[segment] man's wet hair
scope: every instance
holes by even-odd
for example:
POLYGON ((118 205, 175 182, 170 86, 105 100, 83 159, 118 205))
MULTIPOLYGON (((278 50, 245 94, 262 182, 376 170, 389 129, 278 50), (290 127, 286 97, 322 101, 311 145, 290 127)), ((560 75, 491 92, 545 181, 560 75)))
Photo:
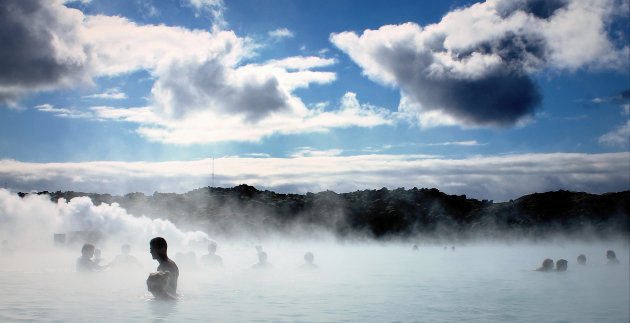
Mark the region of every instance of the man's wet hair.
POLYGON ((162 248, 167 248, 167 243, 165 239, 161 237, 157 237, 150 240, 150 245, 161 249, 162 248))

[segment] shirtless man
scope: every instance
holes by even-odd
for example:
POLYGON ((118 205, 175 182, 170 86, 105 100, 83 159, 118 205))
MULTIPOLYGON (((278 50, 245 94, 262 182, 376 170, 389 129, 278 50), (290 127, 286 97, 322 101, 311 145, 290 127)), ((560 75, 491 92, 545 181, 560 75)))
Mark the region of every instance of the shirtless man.
POLYGON ((167 255, 167 243, 165 239, 161 237, 156 237, 150 241, 150 252, 153 259, 157 260, 159 264, 156 271, 169 272, 168 278, 168 282, 167 287, 165 291, 173 295, 176 295, 178 277, 179 275, 179 270, 176 264, 173 260, 169 259, 167 255))

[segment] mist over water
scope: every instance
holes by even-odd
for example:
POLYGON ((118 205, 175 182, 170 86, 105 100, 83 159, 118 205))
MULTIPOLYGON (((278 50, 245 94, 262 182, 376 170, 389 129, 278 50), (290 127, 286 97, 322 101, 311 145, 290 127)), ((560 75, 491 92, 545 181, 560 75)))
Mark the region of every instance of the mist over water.
POLYGON ((91 322, 248 321, 376 321, 523 321, 618 322, 629 321, 630 280, 628 239, 575 241, 560 238, 536 243, 528 241, 459 242, 437 243, 419 239, 407 242, 339 241, 323 234, 302 239, 277 236, 240 237, 233 239, 211 237, 202 232, 181 230, 168 221, 130 214, 118 205, 93 205, 89 197, 51 203, 47 196, 30 195, 23 198, 0 188, 0 240, 7 241, 0 258, 0 321, 32 320, 37 321, 91 322), (78 274, 75 269, 82 242, 68 242, 56 247, 53 238, 54 233, 99 230, 105 237, 94 244, 102 251, 103 263, 110 263, 120 252, 121 244, 131 244, 131 254, 140 261, 141 267, 121 270, 115 267, 94 273, 78 274), (145 279, 158 266, 149 253, 149 240, 156 236, 164 236, 169 244, 169 255, 181 268, 178 288, 181 298, 173 302, 157 302, 147 291, 145 279), (209 239, 217 241, 217 254, 223 258, 223 267, 209 268, 202 265, 201 258, 206 253, 209 239), (545 258, 569 260, 569 271, 544 273, 535 271, 545 258), (250 269, 257 260, 256 246, 262 246, 273 268, 268 270, 250 269), (313 253, 318 270, 300 270, 306 251, 313 253), (620 265, 607 265, 605 254, 608 249, 616 250, 620 265), (576 259, 579 254, 586 254, 587 265, 578 265, 576 259), (195 255, 190 261, 185 256, 191 252, 195 255))

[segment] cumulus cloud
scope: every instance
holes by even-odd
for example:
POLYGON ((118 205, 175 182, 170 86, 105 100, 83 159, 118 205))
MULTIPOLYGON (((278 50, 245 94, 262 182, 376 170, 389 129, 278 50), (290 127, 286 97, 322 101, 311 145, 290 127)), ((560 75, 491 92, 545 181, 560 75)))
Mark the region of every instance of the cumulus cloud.
MULTIPOLYGON (((55 89, 78 84, 88 84, 95 78, 121 75, 141 70, 148 71, 153 81, 148 105, 144 107, 121 108, 113 107, 93 107, 80 113, 44 105, 38 106, 38 110, 62 117, 78 117, 138 123, 138 134, 154 141, 181 144, 203 143, 232 140, 243 141, 257 141, 266 136, 276 133, 292 133, 324 131, 337 127, 362 126, 368 127, 392 123, 386 110, 356 103, 352 106, 339 104, 339 110, 329 111, 316 107, 308 107, 293 93, 296 89, 307 88, 315 84, 328 84, 336 80, 335 72, 319 70, 337 64, 335 59, 312 56, 287 57, 256 63, 251 62, 259 45, 247 37, 239 37, 232 31, 215 28, 211 31, 197 30, 161 25, 141 25, 121 16, 85 15, 77 10, 67 8, 59 1, 10 1, 0 14, 8 18, 1 21, 9 46, 1 54, 5 73, 0 73, 0 98, 4 103, 15 102, 21 96, 34 91, 55 89), (18 29, 20 38, 8 30, 18 29), (33 21, 42 22, 30 28, 33 21)), ((127 95, 116 88, 83 97, 94 99, 123 99, 127 95)), ((201 11, 224 7, 222 1, 191 1, 185 3, 201 11)))
POLYGON ((0 37, 1 41, 0 58, 0 105, 16 105, 18 99, 28 92, 70 86, 78 83, 89 82, 88 69, 90 62, 90 50, 81 37, 80 26, 84 15, 80 11, 63 7, 59 1, 15 0, 6 0, 0 7, 0 37))
POLYGON ((523 0, 519 1, 490 0, 450 12, 438 23, 422 27, 414 23, 383 26, 376 30, 365 30, 361 35, 351 32, 332 34, 329 40, 360 66, 367 77, 382 84, 399 88, 401 93, 400 112, 422 126, 445 125, 484 126, 511 126, 534 114, 543 99, 530 74, 543 69, 575 70, 581 68, 617 68, 628 65, 629 45, 616 46, 607 34, 607 30, 620 3, 613 0, 604 1, 594 0, 523 0))
POLYGON ((289 97, 290 105, 284 109, 283 113, 274 113, 274 111, 244 111, 240 114, 207 109, 199 109, 193 112, 189 111, 177 118, 166 117, 151 107, 123 108, 109 107, 94 107, 90 110, 100 119, 135 123, 139 125, 137 132, 142 136, 152 141, 163 142, 175 144, 187 144, 229 141, 258 141, 263 138, 275 134, 291 134, 321 132, 326 132, 335 128, 360 127, 373 127, 393 124, 394 118, 389 110, 366 104, 359 103, 355 93, 346 93, 334 110, 326 110, 321 106, 308 109, 297 98, 289 97), (265 113, 264 117, 256 114, 265 113))
MULTIPOLYGON (((215 185, 229 187, 245 183, 264 189, 286 192, 286 187, 291 187, 294 193, 316 192, 328 189, 343 192, 365 189, 408 187, 434 187, 450 194, 464 194, 479 199, 508 200, 530 193, 561 189, 599 193, 630 190, 629 153, 588 154, 568 153, 538 154, 522 154, 499 156, 480 156, 461 159, 452 159, 418 155, 394 155, 374 154, 342 156, 335 151, 319 154, 311 149, 315 153, 287 158, 253 158, 227 157, 214 159, 215 185)), ((29 163, 12 160, 0 160, 0 180, 13 190, 27 191, 34 190, 69 190, 117 194, 140 191, 150 194, 155 191, 170 192, 184 192, 210 184, 213 159, 192 161, 148 162, 29 163)))

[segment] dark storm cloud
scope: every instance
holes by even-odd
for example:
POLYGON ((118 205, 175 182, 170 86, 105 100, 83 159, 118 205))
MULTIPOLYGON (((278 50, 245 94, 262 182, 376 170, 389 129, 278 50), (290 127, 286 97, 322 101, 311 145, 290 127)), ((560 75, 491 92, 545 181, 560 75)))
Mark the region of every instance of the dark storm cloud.
POLYGON ((501 64, 480 77, 467 78, 449 73, 424 73, 435 61, 434 52, 418 52, 404 45, 397 47, 384 47, 374 55, 396 78, 396 82, 405 94, 417 102, 422 102, 425 109, 441 109, 466 124, 502 126, 512 125, 524 116, 531 115, 540 103, 542 97, 537 86, 524 70, 526 65, 544 55, 544 43, 532 37, 528 38, 508 35, 500 39, 482 44, 470 51, 460 54, 461 59, 476 53, 488 54, 493 53, 501 57, 501 64))
POLYGON ((610 14, 618 5, 612 0, 520 0, 497 0, 480 3, 448 13, 439 23, 423 26, 411 22, 398 25, 387 25, 375 30, 366 30, 360 35, 350 31, 331 35, 330 40, 364 70, 364 75, 377 82, 400 89, 402 96, 399 110, 424 125, 456 124, 471 126, 508 126, 532 116, 541 105, 542 95, 532 76, 536 72, 549 68, 575 70, 581 68, 627 68, 627 47, 618 47, 611 42, 605 28, 611 24, 610 14))
POLYGON ((83 61, 59 54, 58 50, 54 44, 66 41, 66 39, 74 37, 73 17, 69 18, 59 11, 55 11, 55 3, 51 1, 25 0, 3 0, 0 6, 0 104, 12 103, 24 93, 30 90, 53 87, 69 81, 83 73, 84 65, 83 61))

